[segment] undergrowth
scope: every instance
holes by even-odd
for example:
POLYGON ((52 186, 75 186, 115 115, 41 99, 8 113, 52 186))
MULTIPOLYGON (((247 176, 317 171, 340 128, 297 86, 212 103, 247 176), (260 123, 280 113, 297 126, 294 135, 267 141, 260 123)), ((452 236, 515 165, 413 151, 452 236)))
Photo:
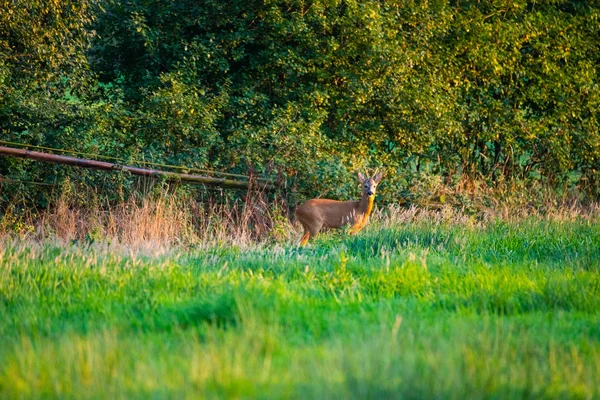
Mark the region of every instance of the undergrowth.
POLYGON ((552 218, 532 217, 519 221, 491 220, 484 223, 449 214, 393 210, 381 215, 356 237, 328 232, 304 248, 297 248, 294 242, 266 241, 252 245, 213 242, 205 247, 177 247, 158 252, 101 243, 3 241, 0 256, 0 397, 11 398, 200 398, 593 398, 600 395, 600 236, 598 220, 590 217, 552 218))
POLYGON ((103 203, 93 196, 86 201, 64 194, 46 210, 23 212, 16 202, 4 208, 0 232, 0 398, 459 398, 592 398, 600 396, 600 208, 571 202, 550 202, 541 207, 525 202, 501 202, 492 207, 478 201, 475 210, 446 199, 433 207, 381 205, 361 233, 349 237, 344 230, 323 233, 304 248, 296 247, 301 233, 290 217, 286 201, 269 199, 258 193, 249 193, 243 201, 202 201, 170 192, 160 195, 130 198, 119 203, 103 203))
MULTIPOLYGON (((41 242, 52 240, 62 243, 102 243, 131 248, 162 249, 231 245, 247 247, 270 243, 288 244, 299 240, 301 229, 293 216, 294 207, 302 200, 296 195, 291 198, 252 190, 242 195, 189 190, 179 187, 141 181, 139 190, 121 196, 121 200, 108 200, 108 196, 83 185, 67 181, 46 207, 37 209, 22 198, 0 204, 0 238, 41 242)), ((600 215, 600 206, 596 203, 582 203, 574 196, 561 197, 559 193, 535 186, 525 188, 517 181, 510 186, 499 184, 494 189, 480 182, 464 180, 458 185, 450 186, 432 178, 420 181, 411 188, 411 198, 399 197, 400 203, 378 204, 371 218, 371 224, 386 226, 407 222, 426 221, 436 224, 451 224, 463 226, 483 226, 500 221, 517 221, 533 217, 553 221, 597 220, 600 215)))

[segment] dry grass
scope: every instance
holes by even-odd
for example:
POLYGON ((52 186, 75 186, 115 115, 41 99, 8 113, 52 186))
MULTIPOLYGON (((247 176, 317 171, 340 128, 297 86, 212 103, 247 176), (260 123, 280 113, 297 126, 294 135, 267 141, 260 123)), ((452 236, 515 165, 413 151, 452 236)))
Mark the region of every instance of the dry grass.
POLYGON ((431 224, 437 225, 442 224, 451 224, 461 226, 483 227, 492 222, 498 221, 515 222, 530 218, 535 218, 540 220, 553 221, 600 220, 600 203, 594 203, 586 206, 576 203, 565 204, 547 207, 543 210, 526 206, 513 208, 509 205, 501 205, 496 209, 488 208, 476 213, 471 213, 449 204, 434 208, 424 208, 413 205, 407 208, 397 205, 389 205, 376 209, 371 216, 371 223, 376 223, 385 227, 422 222, 426 221, 431 224))
MULTIPOLYGON (((301 233, 300 225, 288 219, 289 211, 284 200, 270 200, 261 192, 249 191, 242 200, 227 200, 227 197, 209 198, 202 201, 168 190, 155 191, 158 195, 137 195, 119 203, 104 203, 99 194, 86 194, 84 198, 72 195, 73 191, 66 188, 54 203, 45 210, 18 211, 14 201, 5 209, 0 221, 0 239, 12 238, 38 241, 53 240, 64 243, 75 242, 99 242, 139 249, 148 249, 154 252, 177 247, 227 245, 246 247, 271 241, 282 243, 296 243, 301 233)), ((446 223, 463 226, 481 227, 498 220, 516 221, 531 217, 557 221, 573 221, 579 219, 600 220, 600 205, 596 203, 585 205, 576 201, 546 196, 534 202, 531 194, 517 191, 511 194, 505 189, 496 190, 477 184, 448 187, 439 182, 431 182, 419 189, 432 194, 427 202, 419 201, 409 207, 394 204, 378 207, 372 215, 371 223, 382 227, 423 222, 434 224, 446 223)), ((152 192, 146 188, 143 192, 152 192)))
POLYGON ((133 248, 163 249, 186 246, 234 245, 243 247, 269 240, 286 240, 293 236, 293 229, 285 216, 280 201, 268 203, 263 194, 255 191, 247 193, 244 200, 224 201, 197 201, 178 194, 167 193, 157 196, 135 196, 116 204, 104 204, 95 196, 83 203, 66 194, 61 195, 56 202, 45 210, 22 212, 9 205, 0 219, 0 239, 14 238, 38 241, 53 240, 64 243, 75 242, 103 242, 123 245, 133 248))

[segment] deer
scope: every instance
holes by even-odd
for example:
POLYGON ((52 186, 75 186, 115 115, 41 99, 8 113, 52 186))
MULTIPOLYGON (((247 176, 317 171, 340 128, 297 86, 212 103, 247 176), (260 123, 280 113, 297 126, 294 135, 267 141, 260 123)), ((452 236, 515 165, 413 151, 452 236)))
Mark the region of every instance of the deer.
POLYGON ((298 206, 295 211, 296 219, 300 222, 304 229, 304 234, 301 239, 300 243, 300 247, 305 246, 308 242, 309 238, 317 236, 319 232, 323 227, 330 228, 341 228, 352 223, 349 234, 354 235, 364 228, 372 211, 376 194, 376 189, 383 176, 382 172, 378 172, 373 177, 368 178, 359 171, 357 176, 363 187, 361 199, 357 201, 341 201, 326 199, 311 199, 298 206))

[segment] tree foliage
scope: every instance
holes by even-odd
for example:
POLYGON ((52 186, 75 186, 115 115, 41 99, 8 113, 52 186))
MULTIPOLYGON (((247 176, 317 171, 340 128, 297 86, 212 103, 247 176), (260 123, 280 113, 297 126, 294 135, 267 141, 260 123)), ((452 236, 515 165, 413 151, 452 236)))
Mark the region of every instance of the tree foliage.
MULTIPOLYGON (((312 194, 331 192, 342 198, 355 193, 352 171, 365 167, 383 167, 387 169, 388 201, 395 200, 399 188, 424 171, 452 180, 459 176, 495 182, 518 179, 539 180, 556 187, 566 184, 599 195, 600 145, 599 126, 600 4, 596 1, 541 0, 381 1, 335 0, 257 0, 241 1, 102 0, 4 1, 0 9, 0 130, 3 139, 103 154, 134 161, 142 159, 243 173, 251 170, 267 176, 282 176, 299 189, 312 194)), ((48 180, 61 172, 56 168, 39 168, 30 163, 1 159, 0 174, 48 180)))

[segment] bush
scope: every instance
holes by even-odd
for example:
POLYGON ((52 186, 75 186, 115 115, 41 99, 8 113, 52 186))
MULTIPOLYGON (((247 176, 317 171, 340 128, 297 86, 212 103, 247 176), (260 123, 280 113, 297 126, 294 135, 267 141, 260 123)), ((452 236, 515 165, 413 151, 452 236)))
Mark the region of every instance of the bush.
MULTIPOLYGON (((190 1, 139 0, 130 2, 85 0, 47 5, 43 2, 16 3, 5 0, 0 15, 0 85, 4 106, 0 111, 0 128, 4 139, 70 149, 116 157, 132 164, 143 160, 275 177, 307 196, 322 194, 343 198, 356 195, 353 174, 355 169, 386 167, 386 184, 395 191, 385 201, 397 200, 423 173, 440 177, 445 184, 476 180, 492 186, 516 180, 525 182, 534 181, 554 190, 583 193, 588 200, 599 197, 600 145, 598 130, 600 41, 597 30, 600 8, 596 3, 576 1, 516 1, 506 5, 488 0, 452 2, 298 1, 190 1)), ((51 181, 80 177, 81 172, 60 167, 47 168, 29 162, 0 159, 0 174, 16 178, 51 181)), ((92 174, 82 173, 92 184, 100 179, 92 174)))

